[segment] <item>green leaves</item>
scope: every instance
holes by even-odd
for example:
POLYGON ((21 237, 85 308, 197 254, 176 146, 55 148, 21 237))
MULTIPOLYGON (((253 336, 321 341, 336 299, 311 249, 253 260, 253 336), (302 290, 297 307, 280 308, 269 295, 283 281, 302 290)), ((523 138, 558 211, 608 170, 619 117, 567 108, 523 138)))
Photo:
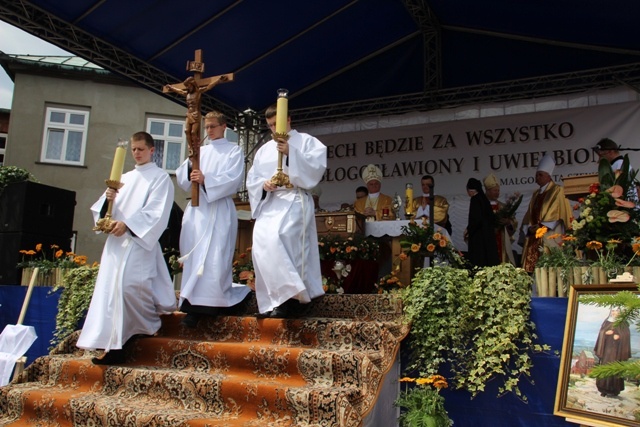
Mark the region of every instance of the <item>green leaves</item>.
POLYGON ((472 279, 468 271, 447 266, 437 266, 419 271, 410 287, 404 290, 402 294, 406 318, 411 324, 410 343, 413 357, 410 369, 419 371, 422 376, 437 373, 447 361, 453 374, 452 387, 469 391, 474 396, 483 391, 487 382, 491 380, 500 382, 499 390, 500 394, 511 392, 525 400, 518 387, 520 378, 530 378, 531 352, 550 350, 548 346, 535 344, 534 324, 530 320, 530 298, 532 279, 525 271, 507 264, 480 269, 472 279))

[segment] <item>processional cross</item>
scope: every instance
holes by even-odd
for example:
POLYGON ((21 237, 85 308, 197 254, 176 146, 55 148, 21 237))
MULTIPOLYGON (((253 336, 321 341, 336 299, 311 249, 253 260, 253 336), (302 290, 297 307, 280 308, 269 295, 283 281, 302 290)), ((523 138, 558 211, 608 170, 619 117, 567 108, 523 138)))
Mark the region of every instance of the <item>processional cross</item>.
MULTIPOLYGON (((206 78, 202 78, 205 64, 202 61, 202 49, 195 50, 195 59, 192 61, 187 61, 186 70, 194 73, 183 82, 171 85, 168 84, 163 87, 163 93, 174 92, 186 97, 187 111, 185 125, 185 132, 189 149, 189 156, 192 166, 192 170, 199 169, 199 157, 201 141, 201 134, 200 127, 202 119, 201 110, 201 95, 215 86, 220 83, 232 82, 235 74, 231 73, 206 78)), ((195 207, 199 206, 199 186, 197 182, 192 182, 191 205, 195 207)))

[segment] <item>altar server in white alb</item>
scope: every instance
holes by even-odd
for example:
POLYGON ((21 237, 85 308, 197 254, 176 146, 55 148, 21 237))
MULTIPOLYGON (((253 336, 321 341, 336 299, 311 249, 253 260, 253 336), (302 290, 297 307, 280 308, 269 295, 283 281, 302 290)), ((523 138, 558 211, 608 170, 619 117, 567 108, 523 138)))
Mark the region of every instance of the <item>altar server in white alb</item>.
MULTIPOLYGON (((253 236, 252 253, 256 277, 256 296, 260 313, 277 318, 288 317, 299 303, 309 303, 313 299, 323 295, 313 198, 309 190, 317 186, 326 170, 327 149, 317 138, 291 129, 291 118, 287 117, 288 141, 284 139, 271 140, 259 149, 247 177, 247 186, 249 193, 252 215, 255 220, 253 236), (293 188, 277 187, 270 181, 277 169, 278 151, 283 154, 283 172, 288 175, 293 188)), ((265 116, 269 128, 275 133, 276 105, 266 109, 265 116)))
POLYGON ((213 316, 220 314, 220 309, 233 306, 241 302, 251 290, 246 285, 232 285, 232 267, 238 224, 236 209, 232 198, 241 186, 244 176, 244 156, 240 147, 224 138, 226 126, 226 117, 218 111, 212 111, 205 115, 205 127, 208 137, 200 151, 200 169, 191 170, 191 163, 188 158, 176 171, 178 185, 185 191, 189 192, 193 181, 199 183, 200 199, 199 206, 193 207, 189 202, 183 217, 180 244, 183 266, 180 300, 181 311, 186 312, 183 324, 189 327, 195 327, 201 314, 213 316))
POLYGON ((121 181, 124 185, 117 191, 109 188, 91 208, 96 222, 105 215, 108 201, 113 201, 112 214, 113 226, 107 237, 101 258, 99 271, 91 303, 77 346, 84 349, 105 349, 104 357, 91 360, 96 364, 116 364, 125 362, 124 344, 135 335, 154 335, 161 326, 160 315, 172 313, 176 308, 176 296, 166 263, 158 240, 166 228, 174 198, 174 188, 169 175, 152 161, 155 148, 153 138, 147 132, 137 132, 131 138, 131 151, 136 164, 134 169, 122 175, 121 181))

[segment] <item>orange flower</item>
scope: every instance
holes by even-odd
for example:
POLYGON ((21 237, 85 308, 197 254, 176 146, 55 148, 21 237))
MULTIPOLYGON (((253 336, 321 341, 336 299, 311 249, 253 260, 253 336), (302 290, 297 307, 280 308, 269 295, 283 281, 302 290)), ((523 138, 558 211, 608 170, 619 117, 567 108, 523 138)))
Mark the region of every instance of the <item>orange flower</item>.
POLYGON ((38 243, 35 248, 36 252, 40 252, 42 248, 42 244, 40 243, 38 243))
POLYGON ((60 258, 64 253, 65 252, 61 249, 59 249, 55 254, 55 258, 60 258))
POLYGON ((568 235, 566 235, 562 237, 563 242, 564 241, 576 241, 577 239, 576 237, 568 235))
POLYGON ((439 233, 437 232, 433 234, 433 239, 436 240, 436 241, 441 239, 442 237, 443 236, 439 233))
POLYGON ((239 259, 240 258, 242 259, 246 257, 246 253, 243 253, 239 255, 239 259))
POLYGON ((603 244, 597 241, 590 241, 586 243, 586 247, 589 249, 595 250, 599 250, 602 248, 603 244))
POLYGON ((580 205, 578 204, 577 204, 573 206, 573 210, 578 210, 580 209, 580 205))
POLYGON ((640 255, 640 243, 634 243, 632 246, 632 250, 634 251, 635 255, 640 255))
POLYGON ((30 250, 23 252, 27 255, 34 255, 37 253, 33 250, 30 250))
POLYGON ((630 217, 630 215, 626 212, 621 211, 617 210, 610 210, 610 211, 606 213, 610 223, 621 222, 625 222, 629 221, 630 217))
POLYGON ((85 265, 87 261, 87 257, 83 255, 79 255, 74 258, 74 262, 79 265, 85 265))
POLYGON ((415 243, 411 245, 411 251, 414 252, 414 253, 419 251, 421 246, 420 244, 415 244, 415 243))
POLYGON ((337 250, 337 248, 332 246, 330 249, 330 251, 333 255, 337 250))
POLYGON ((55 244, 52 244, 51 247, 51 249, 59 249, 59 246, 55 244))
POLYGON ((426 248, 428 252, 432 252, 435 251, 436 247, 435 245, 431 243, 432 244, 427 245, 427 248, 426 248))
POLYGON ((561 235, 560 233, 554 233, 554 234, 547 236, 547 239, 555 240, 556 239, 562 236, 561 235))
POLYGON ((623 193, 623 188, 619 185, 614 185, 612 186, 605 191, 609 193, 610 193, 613 198, 616 199, 621 197, 623 193))
POLYGON ((616 206, 627 208, 633 208, 635 207, 635 203, 632 201, 627 201, 620 199, 615 199, 615 202, 616 206))
POLYGON ((401 261, 405 261, 408 257, 406 253, 403 252, 399 254, 399 258, 401 261))
POLYGON ((546 226, 541 226, 541 227, 537 229, 535 235, 536 239, 540 239, 541 238, 547 233, 548 229, 546 226))
POLYGON ((439 242, 439 246, 442 248, 446 247, 448 243, 446 239, 440 239, 439 242))
POLYGON ((399 382, 415 382, 416 380, 412 378, 408 377, 404 377, 399 380, 399 382))
POLYGON ((348 248, 347 246, 345 250, 346 252, 347 253, 351 253, 353 249, 353 247, 352 246, 348 246, 348 248))
POLYGON ((253 279, 254 277, 254 272, 252 271, 242 271, 241 273, 240 271, 239 278, 241 280, 246 280, 253 279))

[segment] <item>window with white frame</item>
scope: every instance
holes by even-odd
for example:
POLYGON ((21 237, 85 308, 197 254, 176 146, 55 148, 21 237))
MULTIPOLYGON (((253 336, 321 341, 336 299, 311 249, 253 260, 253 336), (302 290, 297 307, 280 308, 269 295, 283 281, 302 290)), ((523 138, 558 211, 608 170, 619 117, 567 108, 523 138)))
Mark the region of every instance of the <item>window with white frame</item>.
POLYGON ((89 110, 77 110, 59 107, 47 107, 41 158, 41 162, 66 164, 73 165, 83 165, 85 156, 87 135, 89 119, 89 110))
POLYGON ((174 172, 184 160, 186 149, 186 140, 184 132, 184 120, 177 120, 158 118, 147 118, 147 131, 153 138, 155 142, 155 149, 154 160, 158 166, 169 172, 174 172))

